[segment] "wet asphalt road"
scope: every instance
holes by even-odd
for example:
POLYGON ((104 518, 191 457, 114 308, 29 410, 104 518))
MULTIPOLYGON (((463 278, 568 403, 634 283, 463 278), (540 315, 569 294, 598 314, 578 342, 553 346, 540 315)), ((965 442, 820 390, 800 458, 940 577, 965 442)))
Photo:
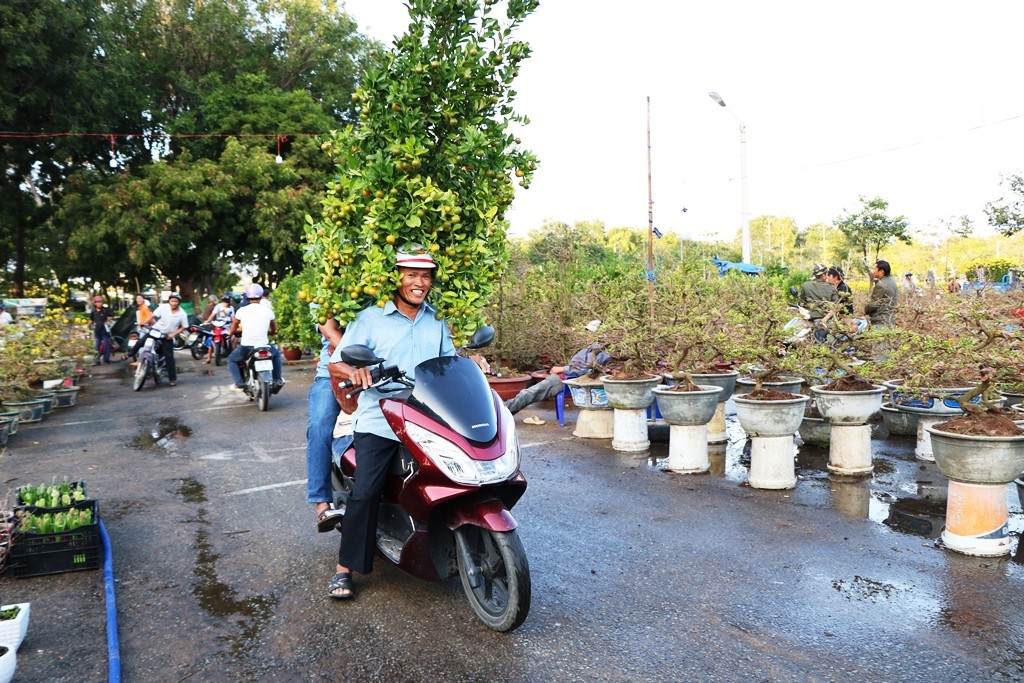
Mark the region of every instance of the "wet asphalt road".
MULTIPOLYGON (((180 386, 130 391, 124 366, 101 367, 82 392, 77 406, 21 428, 0 463, 0 481, 10 487, 67 477, 85 480, 112 540, 123 681, 842 681, 1024 681, 1024 551, 1017 558, 985 559, 956 555, 935 546, 941 523, 926 535, 902 532, 883 523, 897 507, 927 494, 941 497, 945 482, 933 465, 914 461, 912 438, 874 440, 877 473, 866 481, 829 478, 822 450, 801 448, 797 489, 775 493, 746 487, 739 426, 729 424, 733 443, 714 455, 712 475, 680 476, 662 471, 665 443, 655 443, 650 454, 617 454, 608 443, 578 440, 555 422, 551 404, 518 415, 529 489, 514 511, 530 561, 534 599, 526 624, 511 634, 492 633, 476 620, 457 583, 432 585, 404 575, 379 557, 373 574, 356 578, 356 600, 338 603, 324 597, 337 552, 337 534, 316 534, 311 506, 304 502, 305 393, 313 374, 308 362, 286 367, 287 385, 265 413, 227 389, 227 369, 202 365, 180 357, 180 386), (549 420, 545 426, 521 425, 522 417, 535 413, 549 420), (161 421, 170 438, 158 443, 151 434, 161 421)), ((32 601, 31 624, 18 658, 15 682, 76 683, 107 680, 103 572, 83 571, 28 579, 0 578, 0 602, 32 601)), ((1013 529, 1024 521, 1011 486, 1013 529)))

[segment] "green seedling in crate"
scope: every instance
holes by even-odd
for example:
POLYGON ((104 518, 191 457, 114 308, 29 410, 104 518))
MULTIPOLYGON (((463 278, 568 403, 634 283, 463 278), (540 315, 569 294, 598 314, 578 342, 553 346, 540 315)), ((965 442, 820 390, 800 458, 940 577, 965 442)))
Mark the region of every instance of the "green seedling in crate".
POLYGON ((20 528, 24 533, 46 534, 72 531, 80 527, 92 524, 92 509, 73 509, 66 512, 36 514, 28 512, 21 517, 20 528))
POLYGON ((72 482, 65 476, 63 483, 41 484, 35 487, 27 486, 18 490, 22 504, 37 507, 66 507, 75 502, 85 500, 85 494, 84 489, 79 482, 72 482))

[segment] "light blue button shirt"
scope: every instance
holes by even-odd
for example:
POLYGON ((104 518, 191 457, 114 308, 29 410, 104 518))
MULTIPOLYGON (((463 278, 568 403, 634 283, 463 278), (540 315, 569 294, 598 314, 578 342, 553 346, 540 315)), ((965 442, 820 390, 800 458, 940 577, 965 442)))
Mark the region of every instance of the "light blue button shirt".
MULTIPOLYGON (((358 344, 367 345, 379 357, 385 359, 387 365, 396 365, 407 374, 410 379, 415 379, 414 372, 415 366, 426 360, 440 356, 453 356, 455 351, 446 322, 435 318, 436 308, 424 302, 415 319, 411 320, 399 311, 392 300, 382 308, 373 306, 362 311, 346 328, 342 344, 331 356, 331 362, 341 361, 340 351, 342 347, 358 344)), ((393 440, 398 440, 380 410, 379 401, 388 395, 372 389, 360 393, 357 408, 354 414, 354 431, 364 433, 370 433, 393 440)))

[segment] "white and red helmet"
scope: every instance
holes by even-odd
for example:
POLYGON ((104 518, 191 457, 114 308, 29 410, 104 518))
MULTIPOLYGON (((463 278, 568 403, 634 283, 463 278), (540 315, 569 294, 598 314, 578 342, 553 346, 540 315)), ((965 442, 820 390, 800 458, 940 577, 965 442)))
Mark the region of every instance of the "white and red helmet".
POLYGON ((396 257, 396 267, 400 267, 422 269, 435 269, 437 265, 428 251, 420 245, 410 245, 402 249, 398 250, 396 257))

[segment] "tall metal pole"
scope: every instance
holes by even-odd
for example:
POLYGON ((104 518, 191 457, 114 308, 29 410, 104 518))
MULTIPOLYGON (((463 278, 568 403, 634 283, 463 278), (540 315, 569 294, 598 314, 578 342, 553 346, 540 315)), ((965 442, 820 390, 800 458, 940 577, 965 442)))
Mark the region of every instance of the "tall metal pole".
POLYGON ((647 271, 646 276, 648 281, 649 297, 650 319, 653 323, 654 315, 654 290, 653 267, 653 206, 651 162, 651 136, 650 113, 650 96, 646 98, 647 104, 647 156, 648 188, 648 225, 647 248, 647 271))
POLYGON ((747 176, 746 129, 744 124, 739 122, 740 138, 741 176, 741 208, 742 212, 741 245, 743 261, 749 263, 751 255, 752 247, 749 220, 748 191, 747 176))
POLYGON ((742 261, 746 263, 751 263, 751 244, 747 187, 747 175, 746 134, 745 125, 726 104, 721 96, 715 92, 709 92, 710 98, 722 107, 727 109, 737 123, 740 135, 741 191, 741 211, 742 215, 741 236, 742 261))

